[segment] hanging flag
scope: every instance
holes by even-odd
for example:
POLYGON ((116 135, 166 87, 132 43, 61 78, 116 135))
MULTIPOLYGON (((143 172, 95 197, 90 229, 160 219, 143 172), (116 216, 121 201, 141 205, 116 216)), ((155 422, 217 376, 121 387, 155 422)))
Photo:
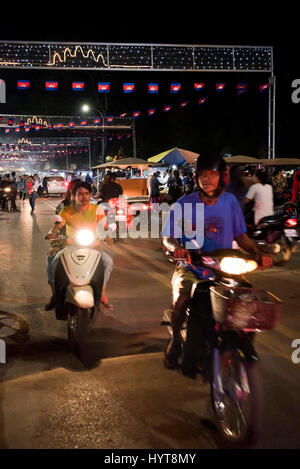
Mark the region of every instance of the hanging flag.
POLYGON ((247 91, 247 84, 243 83, 240 83, 236 85, 237 93, 239 95, 247 91))
POLYGON ((58 88, 58 82, 56 81, 47 81, 46 80, 45 85, 46 90, 57 90, 58 88))
POLYGON ((20 121, 19 124, 19 125, 22 129, 25 125, 25 122, 24 121, 20 121))
POLYGON ((53 124, 48 124, 48 130, 52 130, 53 128, 53 124))
POLYGON ((18 133, 20 132, 20 127, 16 127, 18 128, 15 128, 15 132, 18 133))
POLYGON ((113 122, 114 116, 107 116, 106 118, 106 122, 111 123, 113 122))
POLYGON ((57 129, 60 130, 62 129, 63 124, 62 123, 58 123, 56 126, 57 129))
POLYGON ((87 120, 81 120, 80 125, 82 126, 86 126, 87 124, 87 120))
POLYGON ((133 114, 133 118, 137 118, 140 117, 141 112, 139 111, 134 111, 133 114))
POLYGON ((30 87, 30 81, 28 80, 21 80, 23 81, 18 80, 17 83, 17 88, 20 89, 29 89, 30 87))
POLYGON ((110 83, 108 82, 98 82, 98 92, 101 93, 109 93, 110 91, 110 83))
POLYGON ((70 123, 69 121, 69 126, 70 128, 75 127, 75 123, 76 122, 72 121, 70 123))
POLYGON ((260 92, 264 92, 266 90, 270 88, 270 84, 268 83, 264 84, 260 84, 260 92))
POLYGON ((182 87, 181 83, 171 83, 170 88, 170 92, 173 93, 178 93, 181 89, 181 85, 182 87))
POLYGON ((172 106, 173 105, 165 105, 163 108, 163 112, 167 112, 171 110, 172 106))
POLYGON ((152 108, 148 109, 148 115, 150 116, 154 115, 155 111, 156 113, 156 108, 152 108))
POLYGON ((30 126, 25 126, 24 129, 25 132, 29 132, 30 130, 30 126))
POLYGON ((127 113, 121 113, 119 117, 122 118, 127 116, 127 113))
POLYGON ((180 108, 182 108, 186 106, 189 102, 190 101, 186 101, 181 103, 180 104, 180 108))
POLYGON ((200 105, 204 103, 207 99, 207 97, 203 97, 199 99, 198 104, 200 105))
POLYGON ((11 131, 10 130, 9 128, 5 128, 5 134, 7 134, 11 131))
POLYGON ((35 131, 39 131, 41 126, 39 125, 35 125, 35 131))
POLYGON ((9 118, 8 120, 8 124, 9 126, 13 126, 14 122, 14 118, 9 118))
POLYGON ((194 83, 194 90, 198 91, 204 88, 205 87, 205 83, 194 83))
POLYGON ((84 82, 72 82, 72 90, 75 91, 84 91, 84 82))
POLYGON ((153 93, 157 94, 158 92, 158 83, 149 83, 148 86, 148 93, 155 94, 153 93))
POLYGON ((123 83, 123 92, 126 93, 131 93, 135 91, 135 83, 123 83))
POLYGON ((96 125, 100 125, 101 121, 102 120, 98 117, 97 116, 94 120, 94 124, 96 125))
POLYGON ((219 91, 224 91, 225 87, 225 83, 217 83, 216 86, 216 91, 221 92, 219 91))

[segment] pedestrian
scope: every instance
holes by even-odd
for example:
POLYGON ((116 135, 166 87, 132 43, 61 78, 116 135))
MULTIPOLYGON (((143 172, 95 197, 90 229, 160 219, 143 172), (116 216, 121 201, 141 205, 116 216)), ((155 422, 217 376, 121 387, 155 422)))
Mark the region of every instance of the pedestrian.
POLYGON ((284 169, 277 169, 271 179, 273 189, 274 197, 274 201, 275 205, 280 205, 284 203, 284 194, 286 193, 287 189, 287 184, 286 180, 284 176, 284 169))
POLYGON ((34 173, 33 178, 31 180, 32 184, 30 188, 31 194, 29 191, 29 200, 31 208, 31 214, 33 214, 35 209, 35 202, 38 195, 38 188, 40 184, 40 182, 38 178, 38 174, 34 173))
POLYGON ((162 185, 158 180, 159 175, 160 177, 160 172, 158 171, 156 171, 153 175, 150 182, 150 200, 152 204, 157 203, 158 203, 160 194, 160 185, 162 185))
POLYGON ((273 214, 273 190, 272 186, 268 182, 268 178, 266 170, 259 170, 255 173, 258 180, 258 183, 253 184, 249 189, 246 195, 245 200, 245 204, 249 203, 253 198, 254 202, 254 209, 253 207, 254 215, 254 224, 257 225, 260 219, 273 214))
POLYGON ((26 176, 24 175, 22 175, 18 183, 18 186, 17 186, 19 193, 19 197, 24 203, 26 196, 26 176))
POLYGON ((16 173, 14 170, 11 174, 11 179, 12 197, 12 209, 14 210, 18 210, 16 205, 17 189, 17 182, 16 173))
POLYGON ((46 197, 49 197, 48 188, 47 178, 46 175, 43 179, 42 184, 42 193, 44 196, 45 191, 46 193, 46 197))
POLYGON ((100 198, 102 203, 103 202, 108 202, 110 199, 119 197, 123 194, 123 190, 121 185, 115 182, 116 176, 112 173, 110 172, 105 175, 104 180, 101 186, 100 187, 98 196, 96 196, 96 198, 100 198))
POLYGON ((175 203, 183 194, 183 187, 181 178, 178 170, 174 170, 172 174, 168 177, 167 185, 169 189, 168 193, 170 197, 171 204, 175 203))
POLYGON ((225 192, 229 192, 233 194, 237 199, 239 203, 242 210, 243 212, 244 210, 245 202, 245 198, 248 191, 243 181, 242 176, 243 178, 242 172, 239 166, 238 165, 234 165, 230 167, 229 174, 229 182, 226 186, 225 188, 225 192))

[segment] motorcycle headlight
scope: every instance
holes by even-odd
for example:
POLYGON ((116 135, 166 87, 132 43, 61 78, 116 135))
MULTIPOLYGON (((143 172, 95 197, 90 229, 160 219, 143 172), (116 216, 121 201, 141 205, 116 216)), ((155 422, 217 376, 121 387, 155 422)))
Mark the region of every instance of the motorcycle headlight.
POLYGON ((242 259, 243 258, 228 257, 226 257, 221 260, 220 265, 220 269, 224 272, 234 275, 239 275, 247 273, 254 271, 257 267, 257 263, 255 261, 242 259))
POLYGON ((94 235, 92 231, 87 229, 77 231, 76 238, 77 243, 83 246, 88 246, 93 243, 94 239, 94 235))
POLYGON ((6 192, 11 192, 11 188, 7 187, 3 190, 6 192))

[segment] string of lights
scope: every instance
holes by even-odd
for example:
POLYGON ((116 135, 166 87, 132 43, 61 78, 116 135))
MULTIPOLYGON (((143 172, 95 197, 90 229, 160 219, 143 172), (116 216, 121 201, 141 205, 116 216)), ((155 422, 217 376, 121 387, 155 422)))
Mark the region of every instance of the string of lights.
POLYGON ((257 46, 231 46, 181 45, 135 44, 115 44, 101 43, 93 44, 25 42, 19 41, 0 41, 0 66, 4 68, 24 68, 71 69, 92 69, 150 71, 241 71, 273 72, 273 47, 257 46))

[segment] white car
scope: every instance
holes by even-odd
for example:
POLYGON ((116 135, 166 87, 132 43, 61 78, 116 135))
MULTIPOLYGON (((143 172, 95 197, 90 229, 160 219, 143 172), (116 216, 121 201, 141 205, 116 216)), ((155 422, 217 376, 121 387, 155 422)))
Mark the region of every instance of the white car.
POLYGON ((51 194, 64 196, 67 191, 68 185, 69 183, 61 176, 48 176, 46 177, 48 188, 48 194, 51 195, 51 194))

